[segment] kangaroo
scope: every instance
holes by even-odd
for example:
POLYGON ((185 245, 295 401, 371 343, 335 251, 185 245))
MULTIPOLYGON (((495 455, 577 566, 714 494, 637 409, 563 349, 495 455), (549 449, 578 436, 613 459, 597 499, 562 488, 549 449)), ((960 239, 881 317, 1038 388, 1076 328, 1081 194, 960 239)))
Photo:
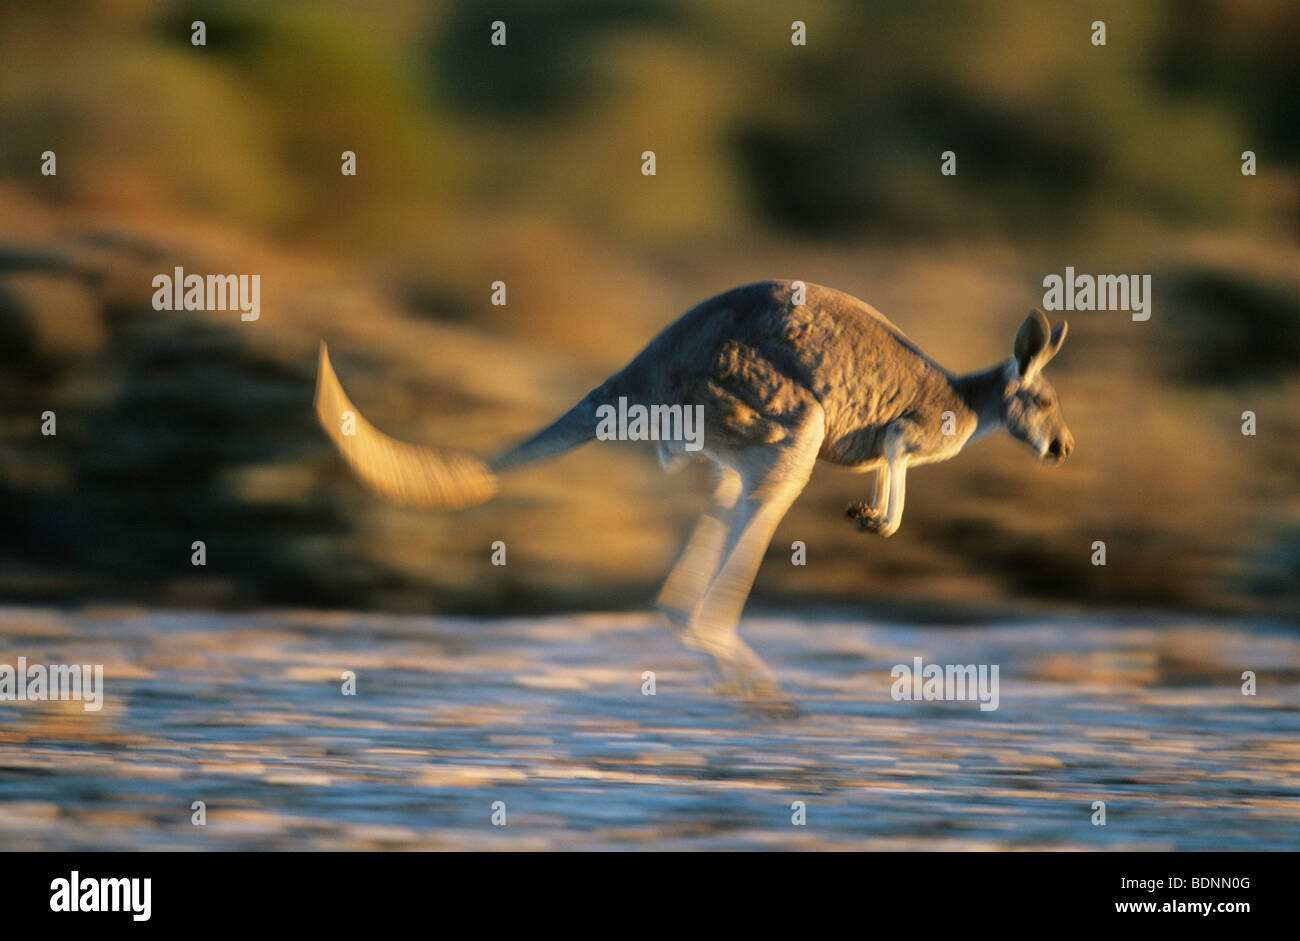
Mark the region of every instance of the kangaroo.
POLYGON ((901 525, 908 467, 950 459, 971 442, 1000 427, 1030 446, 1042 460, 1059 464, 1075 447, 1054 390, 1041 373, 1065 340, 1067 324, 1050 329, 1042 309, 1035 308, 1016 332, 1010 358, 981 371, 955 376, 929 358, 892 323, 865 302, 833 289, 799 282, 767 281, 732 289, 689 310, 619 371, 600 384, 553 424, 488 462, 465 453, 402 443, 373 428, 347 399, 321 342, 315 409, 324 429, 362 482, 382 497, 413 506, 444 509, 473 505, 494 496, 500 474, 568 451, 596 437, 597 409, 625 397, 632 403, 703 405, 705 433, 699 451, 688 453, 681 442, 659 440, 659 459, 668 470, 701 455, 713 466, 711 499, 658 595, 656 604, 685 646, 709 657, 725 689, 751 703, 788 705, 772 672, 738 634, 739 617, 775 528, 807 483, 817 461, 875 474, 873 499, 851 502, 845 513, 864 531, 891 537, 901 525), (356 427, 343 433, 346 411, 356 427))

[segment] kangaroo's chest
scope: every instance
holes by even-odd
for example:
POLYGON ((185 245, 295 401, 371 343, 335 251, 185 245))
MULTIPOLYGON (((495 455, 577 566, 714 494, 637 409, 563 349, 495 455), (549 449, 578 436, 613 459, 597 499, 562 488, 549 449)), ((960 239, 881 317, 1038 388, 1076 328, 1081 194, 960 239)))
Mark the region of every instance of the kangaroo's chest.
MULTIPOLYGON (((903 441, 908 464, 915 465, 943 462, 959 454, 972 437, 976 424, 967 416, 952 410, 947 420, 941 418, 935 428, 908 418, 897 419, 894 423, 903 429, 903 441)), ((843 434, 827 437, 819 456, 821 460, 861 473, 876 469, 886 458, 884 443, 888 425, 855 429, 843 434)))

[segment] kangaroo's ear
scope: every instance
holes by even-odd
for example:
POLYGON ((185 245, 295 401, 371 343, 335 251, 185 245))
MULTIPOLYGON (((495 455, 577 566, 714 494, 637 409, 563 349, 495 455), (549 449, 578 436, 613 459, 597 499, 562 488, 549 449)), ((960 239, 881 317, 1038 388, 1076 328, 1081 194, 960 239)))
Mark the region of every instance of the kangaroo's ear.
POLYGON ((1068 323, 1062 320, 1057 326, 1052 329, 1050 339, 1042 361, 1042 365, 1046 365, 1059 351, 1065 339, 1068 329, 1068 323))
POLYGON ((1032 370, 1036 370, 1041 364, 1036 361, 1046 349, 1049 341, 1049 325, 1045 314, 1036 307, 1025 320, 1017 332, 1013 345, 1013 352, 1021 378, 1027 378, 1032 370))

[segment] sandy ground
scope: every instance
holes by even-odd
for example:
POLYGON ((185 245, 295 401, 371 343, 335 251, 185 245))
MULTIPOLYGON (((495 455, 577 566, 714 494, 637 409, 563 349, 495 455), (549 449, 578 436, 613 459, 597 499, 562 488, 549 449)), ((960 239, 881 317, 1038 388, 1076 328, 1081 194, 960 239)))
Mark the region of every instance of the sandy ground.
POLYGON ((77 612, 0 608, 0 663, 104 663, 106 703, 96 714, 76 703, 0 702, 0 849, 1008 849, 1279 850, 1300 848, 1300 639, 1292 629, 1261 624, 1054 621, 971 627, 923 627, 822 618, 756 617, 743 630, 805 710, 800 718, 773 721, 746 713, 714 694, 709 674, 648 615, 610 615, 482 620, 288 612, 236 616, 115 609, 77 612), (999 664, 1000 708, 982 713, 975 702, 895 702, 889 668, 916 656, 927 662, 999 664), (1258 696, 1242 696, 1240 674, 1258 672, 1258 696), (357 674, 357 696, 342 696, 340 674, 357 674), (206 827, 191 824, 193 801, 206 804, 206 827), (806 805, 806 826, 791 824, 795 800, 806 805), (1106 826, 1092 824, 1097 800, 1106 801, 1106 826), (656 695, 641 693, 646 670, 655 671, 656 695), (496 801, 505 802, 506 826, 491 823, 496 801))

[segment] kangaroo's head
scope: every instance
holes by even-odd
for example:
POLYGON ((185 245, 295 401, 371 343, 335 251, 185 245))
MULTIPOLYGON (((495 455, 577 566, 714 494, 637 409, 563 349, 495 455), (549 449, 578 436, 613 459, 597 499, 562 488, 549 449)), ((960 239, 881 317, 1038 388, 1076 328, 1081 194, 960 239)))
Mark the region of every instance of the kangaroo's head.
POLYGON ((1048 321, 1041 309, 1035 308, 1022 324, 1014 339, 1013 356, 1007 367, 1008 378, 1002 399, 1002 418, 1008 433, 1032 447, 1041 459, 1053 463, 1061 463, 1074 449, 1074 438, 1065 424, 1056 390, 1042 375, 1043 367, 1057 354, 1066 336, 1067 324, 1063 321, 1049 331, 1048 321))

